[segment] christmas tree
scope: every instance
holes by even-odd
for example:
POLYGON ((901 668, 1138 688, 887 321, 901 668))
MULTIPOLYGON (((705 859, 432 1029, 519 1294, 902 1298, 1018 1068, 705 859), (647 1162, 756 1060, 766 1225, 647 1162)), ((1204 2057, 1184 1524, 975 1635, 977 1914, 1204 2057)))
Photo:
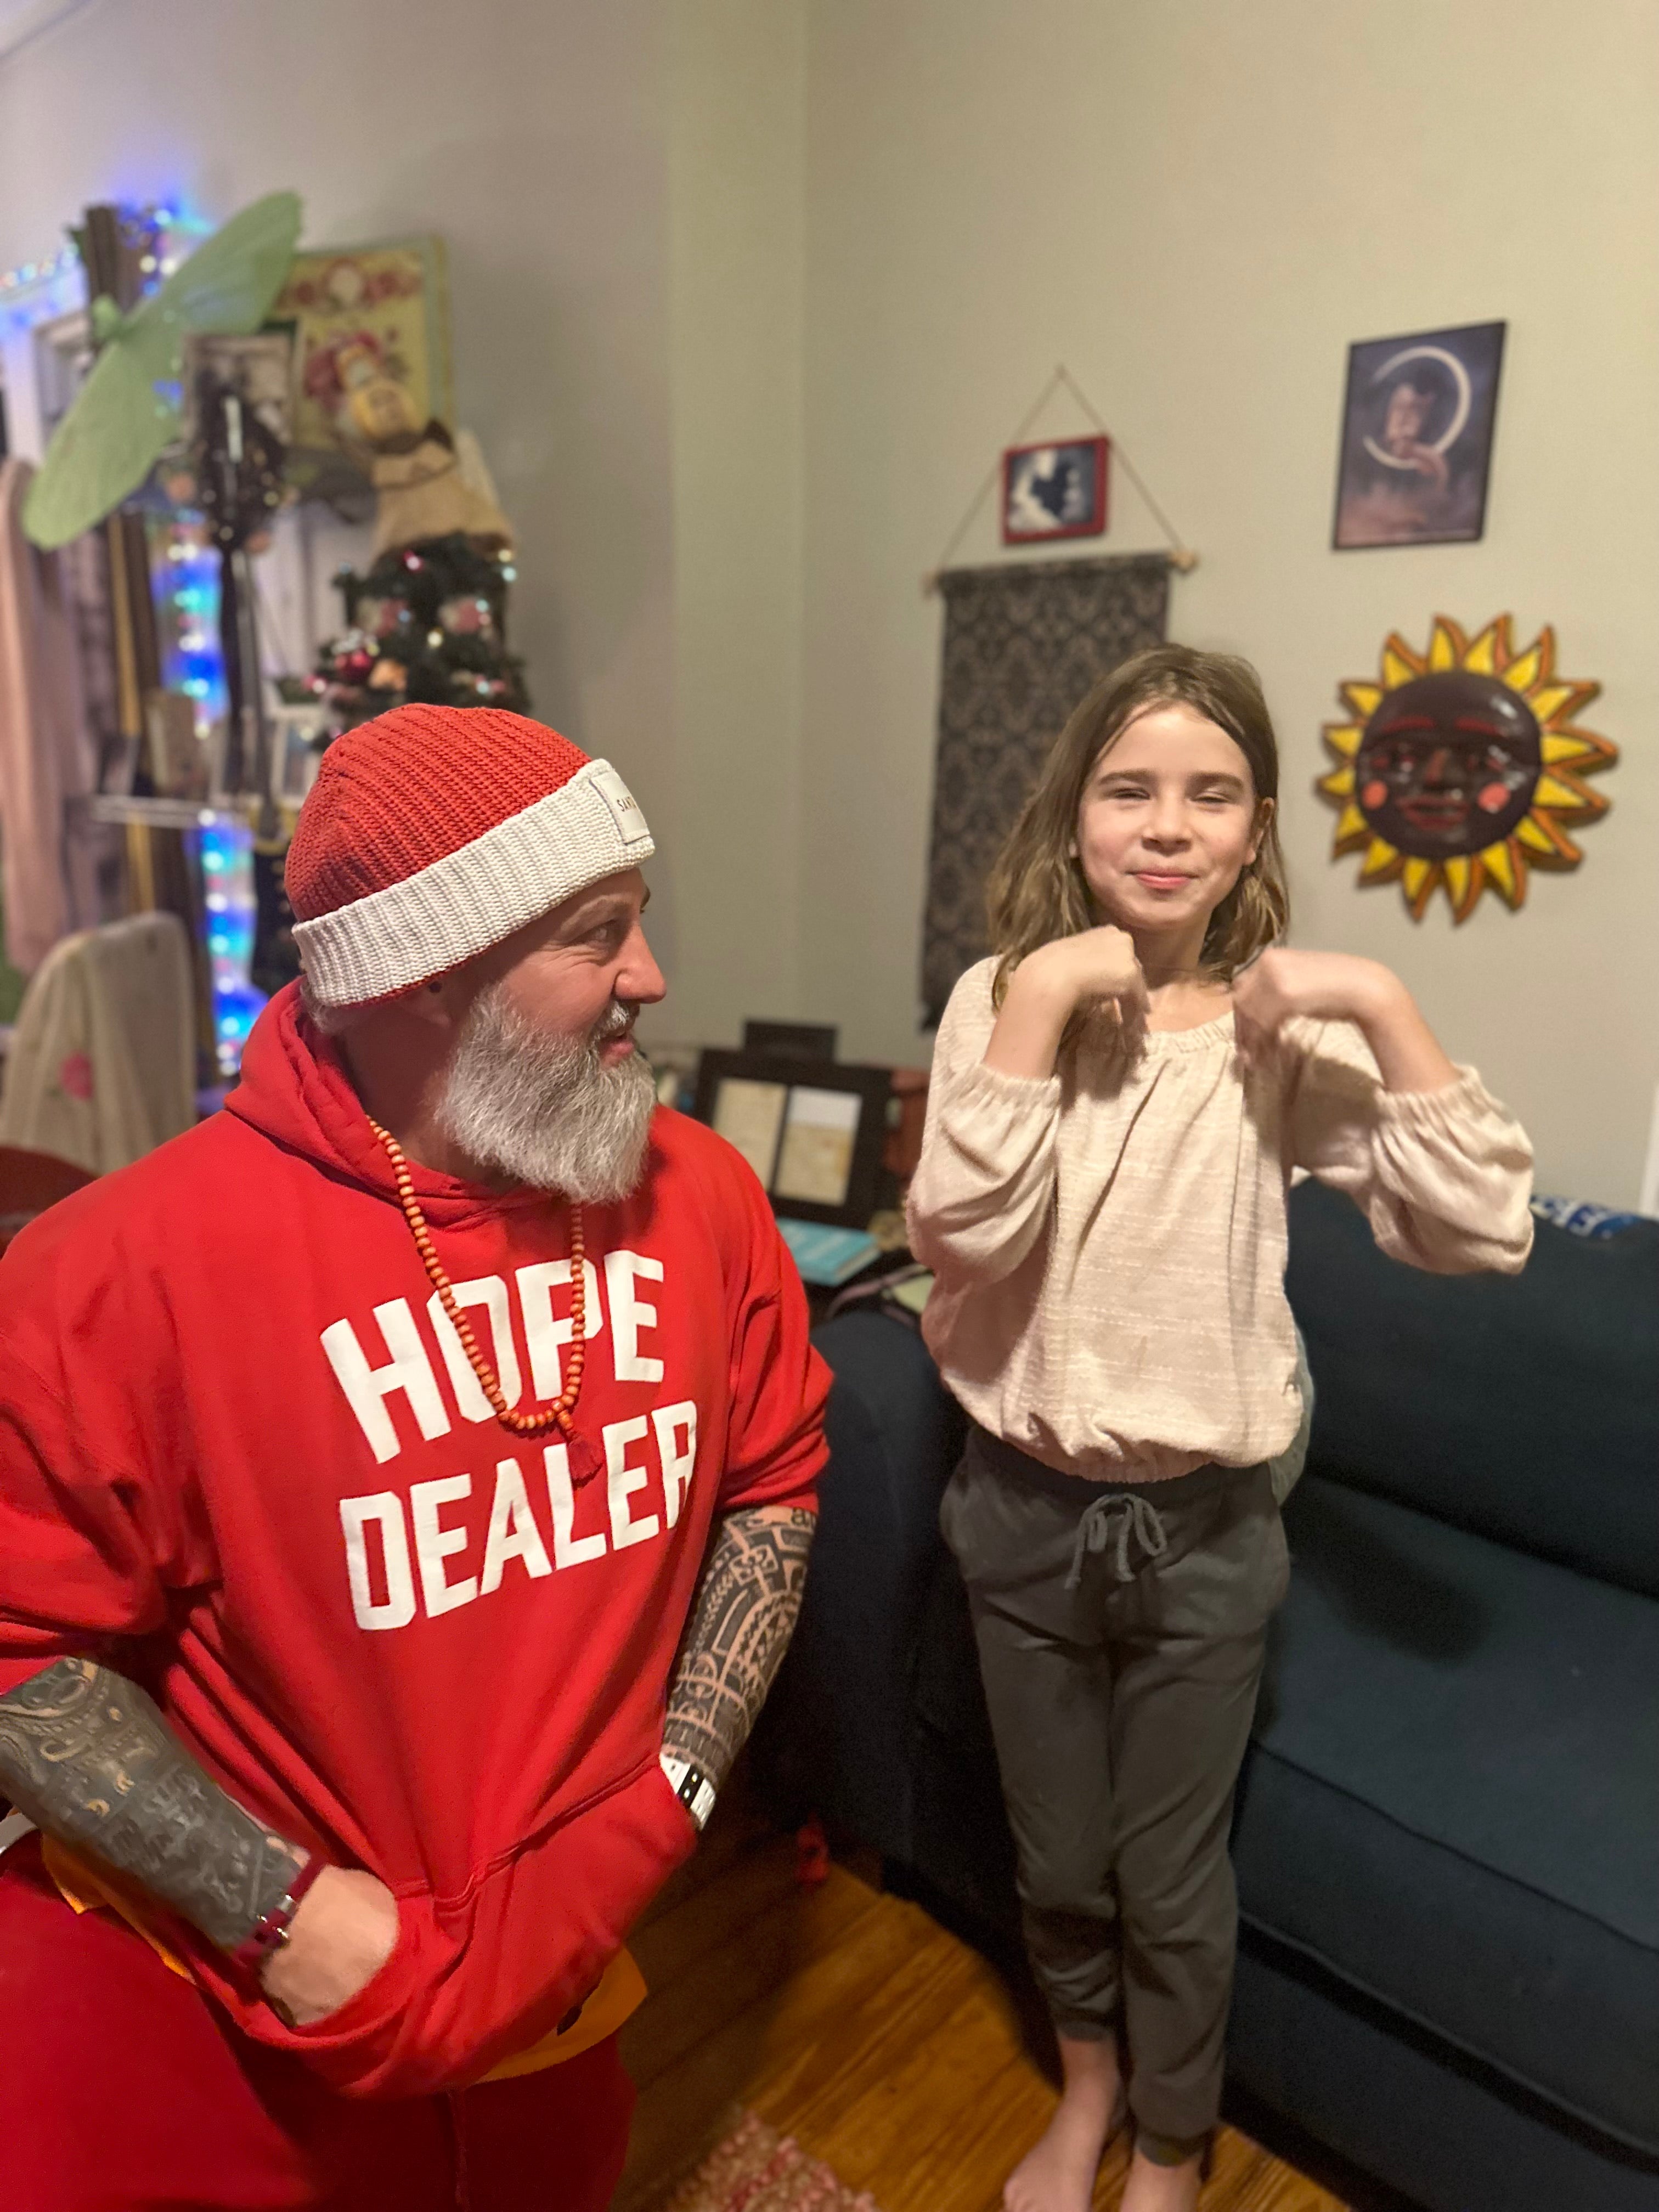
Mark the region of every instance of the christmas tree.
POLYGON ((347 629, 324 647, 310 688, 326 701, 342 726, 349 726, 405 701, 530 710, 521 661, 507 650, 506 628, 507 592, 515 574, 510 549, 488 550, 459 532, 393 548, 380 556, 364 575, 344 568, 333 580, 342 596, 347 629))

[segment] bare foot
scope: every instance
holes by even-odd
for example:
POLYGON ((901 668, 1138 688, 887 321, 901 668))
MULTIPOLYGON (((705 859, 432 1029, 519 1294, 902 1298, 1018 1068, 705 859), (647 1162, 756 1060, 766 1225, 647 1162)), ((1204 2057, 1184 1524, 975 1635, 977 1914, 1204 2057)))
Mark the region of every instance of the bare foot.
POLYGON ((1006 2212, 1090 2212, 1095 2182, 1103 2154, 1120 2105, 1120 2077, 1116 2047, 1111 2038, 1091 2040, 1060 2037, 1064 2085, 1060 2100, 1045 2134, 1009 2178, 1002 2197, 1006 2212))
POLYGON ((1158 2164, 1137 2150, 1133 2159, 1121 2205, 1121 2212, 1196 2212, 1200 2191, 1202 2160, 1198 2155, 1176 2166, 1158 2164))

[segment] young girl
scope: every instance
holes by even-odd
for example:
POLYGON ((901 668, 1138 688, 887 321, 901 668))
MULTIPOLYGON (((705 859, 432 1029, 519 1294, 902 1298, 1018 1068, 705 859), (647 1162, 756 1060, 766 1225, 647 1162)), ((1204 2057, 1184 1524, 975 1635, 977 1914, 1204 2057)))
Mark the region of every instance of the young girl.
POLYGON ((1048 2131, 1007 2184, 1009 2212, 1086 2212, 1103 2146, 1124 2115, 1119 2031, 1137 2137, 1124 2212, 1189 2212, 1218 2104, 1237 1919, 1226 1836, 1272 1616, 1289 1572, 1269 1468, 1298 1430, 1296 1335, 1284 1288, 1288 1178, 1297 1165, 1352 1195, 1389 1255, 1434 1272, 1520 1269, 1530 1247, 1530 1147, 1473 1071, 1450 1063, 1401 982, 1365 958, 1276 948, 1288 915, 1276 828, 1276 744, 1258 679, 1243 661, 1167 645, 1103 678, 1073 714, 996 868, 989 896, 994 952, 957 985, 938 1035, 927 1138, 908 1203, 913 1249, 936 1272, 926 1339, 973 1424, 941 1520, 967 1583, 1018 1868, 1028 1947, 1058 2033, 1065 2088, 1048 2131))

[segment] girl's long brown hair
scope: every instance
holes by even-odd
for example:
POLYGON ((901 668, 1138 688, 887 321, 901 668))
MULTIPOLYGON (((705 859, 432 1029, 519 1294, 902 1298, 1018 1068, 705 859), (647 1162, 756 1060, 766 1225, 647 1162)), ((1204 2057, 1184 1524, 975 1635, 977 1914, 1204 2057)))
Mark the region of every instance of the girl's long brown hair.
POLYGON ((1097 926, 1099 917, 1074 850, 1081 799, 1100 757, 1140 713, 1158 705, 1185 703, 1226 732, 1240 747, 1249 766, 1256 799, 1276 803, 1255 856, 1212 918, 1201 955, 1205 969, 1226 981, 1284 933, 1288 920, 1288 897, 1277 823, 1279 763, 1276 740, 1259 678, 1243 659, 1167 643, 1127 660, 1097 684, 1072 714, 987 883, 991 949, 1000 957, 994 993, 1000 1005, 1013 968, 1040 945, 1097 926))

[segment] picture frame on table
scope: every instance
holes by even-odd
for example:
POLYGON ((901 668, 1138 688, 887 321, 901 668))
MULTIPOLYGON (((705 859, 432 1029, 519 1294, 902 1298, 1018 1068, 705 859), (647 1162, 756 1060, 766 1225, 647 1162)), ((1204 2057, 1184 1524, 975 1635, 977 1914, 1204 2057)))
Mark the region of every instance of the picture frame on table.
POLYGON ((1103 435, 1010 447, 1002 454, 1001 536, 1006 545, 1102 535, 1108 527, 1108 477, 1109 441, 1103 435))
POLYGON ((713 1127, 747 1159, 781 1218, 864 1228, 878 1207, 890 1085, 888 1070, 737 1049, 707 1049, 699 1061, 695 1117, 713 1127))

